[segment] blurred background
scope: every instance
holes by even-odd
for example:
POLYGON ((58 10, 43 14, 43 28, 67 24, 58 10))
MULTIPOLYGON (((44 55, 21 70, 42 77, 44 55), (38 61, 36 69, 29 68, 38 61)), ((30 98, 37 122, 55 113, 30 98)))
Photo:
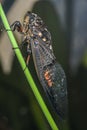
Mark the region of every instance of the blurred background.
MULTIPOLYGON (((27 1, 21 0, 2 0, 2 5, 10 25, 16 20, 23 22, 23 18, 27 10, 37 13, 41 17, 48 27, 51 33, 52 37, 52 43, 54 52, 58 62, 62 65, 66 74, 67 80, 68 98, 69 104, 68 109, 69 107, 69 112, 66 121, 61 121, 57 115, 53 112, 48 103, 36 75, 35 69, 31 57, 29 68, 34 79, 41 93, 42 94, 47 105, 54 118, 55 121, 60 129, 61 130, 86 130, 87 128, 87 90, 87 33, 87 0, 25 0, 27 1)), ((30 130, 28 129, 35 130, 51 130, 51 129, 40 108, 24 76, 24 74, 18 62, 11 45, 8 37, 6 31, 3 31, 4 29, 2 22, 0 18, 0 74, 0 130, 30 130)), ((21 35, 16 32, 14 34, 16 39, 19 44, 21 43, 21 35)))

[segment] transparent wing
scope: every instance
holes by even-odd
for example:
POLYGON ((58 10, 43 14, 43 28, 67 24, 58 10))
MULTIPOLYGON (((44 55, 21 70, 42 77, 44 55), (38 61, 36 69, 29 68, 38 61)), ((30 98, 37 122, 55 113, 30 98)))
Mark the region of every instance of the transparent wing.
POLYGON ((31 38, 31 45, 32 53, 34 61, 35 66, 37 73, 39 79, 47 95, 50 100, 51 103, 59 115, 63 118, 65 118, 67 114, 67 92, 66 81, 66 77, 64 72, 61 66, 57 63, 54 55, 53 52, 52 47, 50 50, 49 45, 48 47, 44 41, 43 43, 43 40, 38 37, 36 38, 38 39, 35 39, 31 38), (45 77, 45 76, 48 71, 49 73, 48 77, 45 77), (48 80, 46 79, 48 78, 48 80))

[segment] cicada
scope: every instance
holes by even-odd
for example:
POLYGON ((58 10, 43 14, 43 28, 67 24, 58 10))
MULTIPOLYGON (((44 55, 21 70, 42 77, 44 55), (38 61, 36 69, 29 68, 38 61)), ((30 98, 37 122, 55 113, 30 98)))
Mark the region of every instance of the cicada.
POLYGON ((57 61, 53 51, 52 44, 51 35, 42 19, 36 14, 28 11, 25 15, 24 17, 23 26, 19 21, 15 21, 11 26, 12 31, 16 31, 15 30, 22 34, 23 38, 22 42, 22 46, 26 45, 26 52, 27 56, 26 61, 27 66, 29 63, 31 53, 32 54, 35 67, 37 75, 42 86, 53 107, 54 107, 56 112, 63 118, 67 117, 66 116, 67 110, 67 92, 66 77, 64 72, 61 66, 57 61))

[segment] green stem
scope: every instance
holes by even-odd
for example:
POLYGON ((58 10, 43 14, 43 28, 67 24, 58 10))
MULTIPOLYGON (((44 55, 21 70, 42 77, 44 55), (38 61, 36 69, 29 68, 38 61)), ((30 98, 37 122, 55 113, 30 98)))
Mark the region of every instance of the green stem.
MULTIPOLYGON (((28 82, 29 83, 34 94, 43 112, 47 120, 48 120, 49 124, 52 129, 53 130, 59 130, 56 124, 49 111, 46 105, 45 104, 45 103, 42 98, 37 88, 36 84, 35 84, 33 79, 27 67, 26 68, 26 64, 19 49, 18 49, 18 46, 16 41, 13 35, 12 31, 7 31, 9 38, 13 47, 13 48, 17 48, 17 49, 14 49, 15 52, 19 62, 22 68, 23 71, 25 69, 24 73, 28 82)), ((1 3, 0 6, 0 15, 2 20, 5 27, 5 29, 6 29, 10 30, 10 26, 9 25, 3 9, 1 3)))

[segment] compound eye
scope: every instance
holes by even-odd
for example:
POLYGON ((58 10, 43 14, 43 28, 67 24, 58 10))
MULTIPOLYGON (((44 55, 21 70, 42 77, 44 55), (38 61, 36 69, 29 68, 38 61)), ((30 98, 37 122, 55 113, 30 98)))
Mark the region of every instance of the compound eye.
POLYGON ((33 22, 34 20, 34 18, 29 19, 33 22))
POLYGON ((33 16, 31 19, 30 17, 30 21, 29 19, 30 25, 34 20, 33 16))

